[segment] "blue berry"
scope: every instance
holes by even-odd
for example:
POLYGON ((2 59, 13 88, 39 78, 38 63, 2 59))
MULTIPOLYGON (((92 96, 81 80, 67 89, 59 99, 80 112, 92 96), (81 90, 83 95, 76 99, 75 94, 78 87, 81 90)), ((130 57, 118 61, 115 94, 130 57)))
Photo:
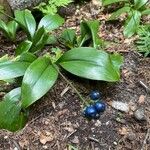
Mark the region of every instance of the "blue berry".
POLYGON ((97 117, 97 113, 96 108, 92 105, 90 105, 86 107, 84 111, 84 113, 85 117, 90 118, 96 118, 97 117))
POLYGON ((94 105, 95 108, 98 113, 103 112, 104 112, 106 108, 106 104, 103 102, 96 102, 94 105))
POLYGON ((101 93, 98 91, 92 91, 90 94, 90 98, 93 100, 99 100, 97 99, 101 98, 101 93))

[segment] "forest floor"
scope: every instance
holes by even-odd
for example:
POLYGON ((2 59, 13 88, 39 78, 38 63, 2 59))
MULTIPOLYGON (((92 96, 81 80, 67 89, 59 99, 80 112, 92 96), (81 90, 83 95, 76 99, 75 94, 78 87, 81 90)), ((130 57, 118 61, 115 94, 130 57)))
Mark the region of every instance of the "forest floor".
MULTIPOLYGON (((121 78, 120 82, 114 83, 110 83, 94 81, 89 81, 72 76, 70 74, 66 76, 80 92, 84 97, 88 97, 89 92, 94 89, 101 91, 103 94, 103 99, 107 104, 107 109, 98 120, 87 121, 82 114, 81 104, 77 95, 63 79, 59 78, 53 89, 48 92, 42 99, 32 106, 29 120, 26 126, 20 131, 13 133, 4 130, 0 130, 0 150, 21 150, 25 149, 30 150, 69 150, 68 145, 72 145, 80 150, 150 150, 150 96, 143 87, 139 84, 140 80, 150 87, 150 57, 145 58, 137 52, 133 42, 136 37, 129 39, 125 39, 122 34, 122 22, 119 21, 111 23, 105 22, 108 17, 107 12, 103 13, 100 11, 101 9, 91 3, 88 3, 77 7, 75 15, 66 17, 66 22, 63 28, 68 27, 75 29, 79 32, 79 22, 82 20, 87 20, 98 19, 101 23, 99 35, 105 40, 109 41, 105 49, 110 52, 120 52, 124 57, 124 63, 121 69, 121 78), (129 107, 129 112, 122 112, 113 108, 111 105, 113 101, 121 101, 129 107), (137 120, 135 113, 136 109, 142 114, 144 118, 137 120)), ((15 48, 15 45, 9 42, 3 37, 0 34, 0 54, 1 56, 7 53, 12 54, 15 48)), ((22 34, 17 33, 18 39, 22 38, 22 34)))

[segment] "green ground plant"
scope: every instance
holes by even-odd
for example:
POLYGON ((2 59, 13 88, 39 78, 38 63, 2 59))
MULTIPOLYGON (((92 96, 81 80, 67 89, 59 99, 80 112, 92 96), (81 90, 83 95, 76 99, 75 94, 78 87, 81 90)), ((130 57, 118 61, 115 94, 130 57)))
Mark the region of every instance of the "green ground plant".
POLYGON ((111 18, 110 16, 109 20, 114 20, 119 18, 119 16, 125 13, 127 14, 126 21, 125 21, 123 33, 124 33, 125 37, 130 37, 135 34, 141 21, 141 17, 144 15, 150 15, 150 8, 148 8, 149 1, 147 0, 103 0, 103 6, 105 6, 117 3, 118 5, 118 3, 122 3, 123 5, 124 6, 120 8, 111 14, 111 18))
MULTIPOLYGON (((66 78, 63 74, 63 70, 80 77, 93 80, 101 80, 109 82, 114 82, 119 81, 120 77, 120 67, 123 62, 123 59, 121 55, 116 53, 110 54, 102 50, 97 49, 97 44, 100 44, 97 41, 97 35, 95 25, 95 23, 97 27, 97 21, 83 23, 87 28, 83 27, 80 38, 78 40, 80 44, 76 47, 70 47, 70 50, 65 52, 57 48, 53 48, 48 52, 39 54, 39 52, 43 50, 43 46, 39 49, 40 45, 35 49, 32 45, 34 41, 38 43, 41 39, 42 42, 43 40, 42 36, 49 36, 48 32, 59 27, 63 22, 62 18, 55 16, 48 15, 41 19, 40 23, 37 25, 30 11, 26 10, 21 11, 16 11, 15 14, 15 19, 14 19, 27 35, 28 40, 19 47, 16 51, 16 56, 10 57, 5 56, 0 58, 0 81, 4 81, 15 79, 20 79, 22 82, 18 82, 18 86, 7 94, 4 97, 0 103, 0 129, 6 129, 12 131, 16 131, 23 128, 25 126, 29 114, 30 106, 38 100, 48 92, 56 82, 59 75, 73 88, 79 97, 83 104, 88 105, 84 99, 76 89, 66 78), (80 47, 88 39, 92 40, 91 45, 92 47, 80 47), (93 25, 93 30, 92 27, 90 25, 93 25)), ((74 31, 69 40, 73 42, 74 36, 74 31)), ((70 36, 66 37, 65 35, 65 39, 68 43, 68 39, 70 36)))
POLYGON ((56 14, 59 7, 66 7, 68 4, 72 2, 72 0, 48 0, 47 3, 43 2, 41 3, 36 7, 35 8, 40 10, 40 12, 41 10, 43 14, 52 14, 52 15, 56 14))
POLYGON ((137 41, 136 42, 138 52, 142 53, 142 55, 143 53, 145 57, 149 56, 150 52, 150 25, 142 25, 144 26, 140 26, 137 31, 138 36, 139 36, 137 41))
POLYGON ((3 22, 5 21, 0 20, 0 31, 2 31, 4 36, 10 40, 11 41, 15 42, 16 38, 16 32, 18 28, 18 23, 14 21, 10 21, 7 23, 3 22))

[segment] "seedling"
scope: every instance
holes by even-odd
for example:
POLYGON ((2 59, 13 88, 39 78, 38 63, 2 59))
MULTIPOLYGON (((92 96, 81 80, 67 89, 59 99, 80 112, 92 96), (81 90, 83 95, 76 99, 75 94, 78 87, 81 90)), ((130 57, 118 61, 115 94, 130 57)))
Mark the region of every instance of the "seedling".
POLYGON ((0 29, 3 33, 4 36, 9 39, 9 40, 14 42, 16 39, 16 32, 18 28, 18 24, 14 21, 11 21, 7 23, 3 22, 5 21, 0 20, 0 29))
POLYGON ((149 2, 147 1, 149 0, 103 0, 103 6, 105 6, 110 5, 115 3, 119 3, 119 2, 124 4, 124 6, 111 14, 111 18, 110 16, 109 20, 113 20, 118 19, 118 17, 122 14, 127 13, 127 17, 125 22, 124 29, 123 34, 124 32, 125 37, 130 37, 135 34, 137 30, 140 23, 141 17, 144 15, 148 15, 150 14, 150 10, 147 6, 149 2))
POLYGON ((138 52, 142 53, 142 55, 143 53, 145 57, 149 56, 150 52, 150 26, 148 25, 145 25, 141 26, 138 28, 137 33, 139 36, 136 42, 136 44, 138 52))
POLYGON ((63 42, 64 43, 66 47, 70 48, 77 47, 88 47, 88 46, 96 48, 101 49, 104 47, 104 41, 101 39, 100 38, 98 34, 99 32, 99 25, 100 25, 98 20, 93 20, 91 21, 85 21, 81 22, 80 29, 80 36, 76 36, 76 34, 75 30, 71 29, 67 29, 63 31, 60 38, 61 42, 63 42))
POLYGON ((48 0, 46 3, 44 2, 41 3, 37 6, 35 8, 40 10, 40 12, 41 10, 43 14, 49 14, 53 15, 57 13, 57 9, 60 7, 66 7, 70 2, 71 4, 72 0, 48 0))
MULTIPOLYGON (((50 53, 42 54, 38 57, 36 51, 43 48, 42 42, 44 38, 43 36, 47 36, 47 32, 57 28, 63 23, 63 19, 62 19, 57 16, 46 16, 42 18, 38 26, 36 26, 36 23, 31 13, 27 10, 23 11, 15 11, 15 20, 26 33, 27 33, 28 39, 20 48, 16 50, 17 57, 4 59, 4 57, 0 58, 0 80, 5 81, 11 79, 22 78, 22 83, 17 85, 19 87, 14 89, 4 96, 3 100, 0 103, 0 128, 7 129, 11 131, 16 131, 24 127, 26 123, 29 112, 29 107, 33 104, 48 92, 56 82, 59 75, 70 85, 77 94, 82 102, 84 107, 87 107, 90 103, 84 99, 78 91, 66 78, 63 74, 63 70, 68 72, 79 77, 94 80, 101 80, 109 82, 114 82, 119 81, 120 77, 120 68, 123 62, 122 56, 116 53, 114 54, 110 54, 102 50, 97 49, 92 47, 82 47, 72 48, 68 51, 64 52, 54 47, 50 53), (39 44, 36 50, 33 46, 33 43, 37 43, 39 44)), ((79 44, 80 43, 84 43, 85 40, 91 39, 91 32, 92 34, 92 43, 95 48, 97 44, 97 36, 95 30, 91 29, 87 34, 86 31, 82 32, 79 44)))

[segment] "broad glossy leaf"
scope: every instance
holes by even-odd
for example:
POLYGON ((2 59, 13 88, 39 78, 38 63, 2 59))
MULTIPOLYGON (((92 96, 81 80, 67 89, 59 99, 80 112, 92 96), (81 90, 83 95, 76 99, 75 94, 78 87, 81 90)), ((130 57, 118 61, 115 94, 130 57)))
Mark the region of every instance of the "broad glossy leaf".
POLYGON ((21 96, 21 88, 17 88, 11 91, 7 94, 6 94, 4 98, 0 103, 0 128, 2 129, 6 129, 10 131, 15 131, 19 130, 23 128, 27 120, 27 115, 26 113, 21 111, 20 94, 21 96))
POLYGON ((130 7, 126 6, 124 7, 123 7, 116 11, 112 13, 110 18, 108 19, 110 20, 114 20, 118 18, 121 14, 126 13, 130 11, 130 7))
POLYGON ((71 48, 75 47, 76 39, 76 33, 74 29, 67 29, 63 31, 61 35, 61 39, 63 43, 64 41, 64 43, 67 47, 71 48))
POLYGON ((138 11, 134 10, 132 10, 132 16, 128 19, 124 28, 123 34, 124 32, 125 37, 130 37, 134 34, 135 34, 136 31, 140 23, 141 15, 142 14, 138 11))
POLYGON ((127 2, 129 0, 102 0, 103 2, 103 6, 109 5, 114 3, 121 2, 127 2))
POLYGON ((85 78, 95 80, 100 80, 109 81, 111 82, 118 81, 120 77, 120 73, 118 69, 119 63, 121 66, 122 62, 120 63, 120 59, 117 58, 116 60, 110 55, 104 51, 97 50, 94 48, 84 47, 80 47, 82 48, 75 48, 65 53, 64 54, 58 61, 59 64, 66 70, 75 75, 85 78))
POLYGON ((21 10, 16 10, 15 13, 15 18, 18 24, 23 28, 30 38, 32 38, 34 35, 36 28, 36 24, 35 20, 33 16, 29 10, 25 10, 19 11, 21 10))
POLYGON ((148 1, 149 0, 134 0, 134 5, 135 9, 138 9, 145 5, 148 1))
POLYGON ((26 53, 21 54, 19 58, 19 61, 22 62, 27 62, 31 63, 38 58, 33 54, 29 52, 24 52, 26 53))
POLYGON ((26 62, 12 61, 6 61, 4 62, 0 62, 0 80, 3 80, 15 78, 20 76, 24 75, 25 72, 27 68, 30 64, 30 62, 26 62))
POLYGON ((42 27, 43 27, 48 31, 52 31, 52 30, 57 28, 63 24, 64 23, 64 19, 58 15, 57 14, 55 15, 47 15, 42 18, 38 26, 38 29, 42 27))
POLYGON ((23 80, 21 89, 21 93, 22 107, 26 108, 31 105, 36 101, 39 99, 48 92, 48 90, 52 87, 56 80, 58 76, 58 72, 56 70, 52 65, 49 58, 45 57, 41 57, 34 61, 28 68, 25 73, 23 80))
POLYGON ((100 43, 98 35, 99 27, 99 21, 95 20, 93 21, 86 21, 82 22, 80 26, 81 28, 81 36, 79 40, 79 45, 80 47, 84 45, 83 44, 87 41, 89 42, 87 43, 92 43, 92 45, 94 48, 98 48, 97 47, 100 43))
POLYGON ((31 46, 30 52, 32 52, 32 53, 40 50, 46 45, 48 37, 48 33, 45 31, 44 27, 41 27, 41 28, 37 30, 34 36, 32 41, 33 43, 32 44, 32 48, 31 46))
POLYGON ((15 51, 16 52, 16 56, 17 56, 25 52, 28 52, 32 45, 32 42, 28 40, 21 42, 17 47, 15 51))

